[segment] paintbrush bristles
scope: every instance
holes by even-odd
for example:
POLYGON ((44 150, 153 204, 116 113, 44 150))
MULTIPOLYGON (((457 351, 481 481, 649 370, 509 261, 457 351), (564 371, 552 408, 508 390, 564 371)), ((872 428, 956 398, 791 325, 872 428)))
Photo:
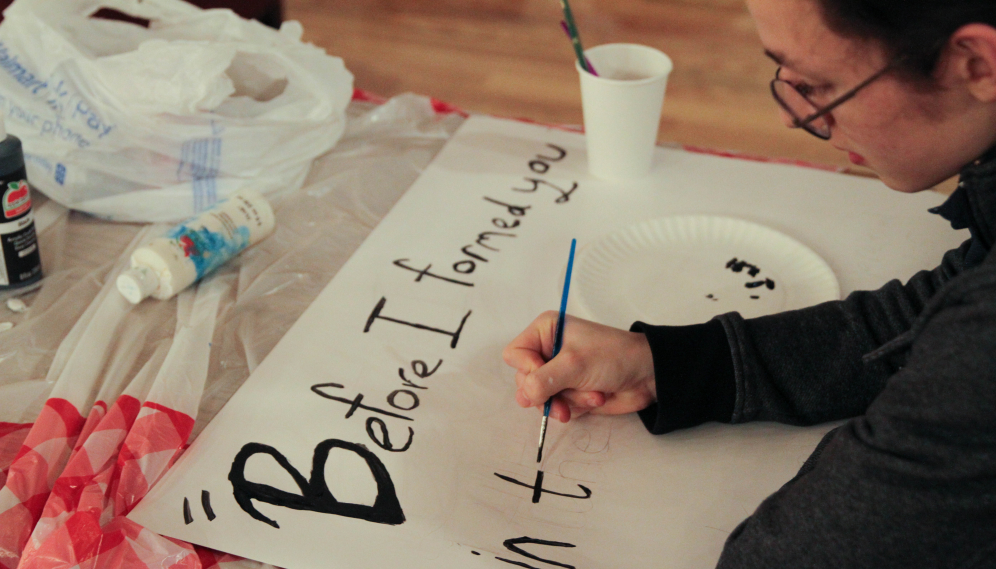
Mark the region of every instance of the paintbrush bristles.
POLYGON ((541 429, 538 446, 537 463, 541 462, 546 433, 547 430, 548 416, 544 415, 542 419, 541 425, 541 429))

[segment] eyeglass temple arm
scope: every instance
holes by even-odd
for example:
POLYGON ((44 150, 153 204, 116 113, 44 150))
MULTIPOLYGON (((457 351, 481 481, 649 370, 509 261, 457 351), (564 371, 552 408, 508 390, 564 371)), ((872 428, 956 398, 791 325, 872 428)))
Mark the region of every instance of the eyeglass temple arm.
POLYGON ((831 112, 841 105, 854 97, 861 90, 893 69, 896 62, 893 62, 857 85, 829 105, 802 119, 795 119, 795 127, 801 127, 831 112))

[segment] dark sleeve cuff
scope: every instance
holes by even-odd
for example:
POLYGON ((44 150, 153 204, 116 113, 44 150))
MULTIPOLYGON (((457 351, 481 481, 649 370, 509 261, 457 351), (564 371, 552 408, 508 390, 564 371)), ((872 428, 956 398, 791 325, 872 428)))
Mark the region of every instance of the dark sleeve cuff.
POLYGON ((640 322, 635 322, 629 330, 645 334, 652 351, 657 391, 657 402, 638 413, 648 429, 655 434, 663 434, 677 429, 695 426, 710 421, 731 422, 736 398, 735 376, 731 351, 725 331, 720 321, 715 319, 706 323, 688 326, 653 326, 640 322))

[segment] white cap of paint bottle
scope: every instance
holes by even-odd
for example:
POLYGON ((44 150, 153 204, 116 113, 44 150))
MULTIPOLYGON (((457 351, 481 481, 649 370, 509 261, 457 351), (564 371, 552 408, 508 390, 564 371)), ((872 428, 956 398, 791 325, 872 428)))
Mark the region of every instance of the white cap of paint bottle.
POLYGON ((137 304, 152 294, 159 286, 159 278, 151 268, 143 265, 136 265, 124 271, 117 277, 116 285, 120 293, 131 303, 137 304))

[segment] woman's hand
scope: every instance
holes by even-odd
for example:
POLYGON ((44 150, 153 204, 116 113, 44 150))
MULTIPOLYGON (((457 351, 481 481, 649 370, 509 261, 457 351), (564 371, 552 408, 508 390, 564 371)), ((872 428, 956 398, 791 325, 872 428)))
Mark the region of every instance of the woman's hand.
POLYGON ((549 311, 542 314, 503 350, 505 363, 516 369, 516 400, 521 407, 542 407, 549 397, 555 396, 550 415, 565 423, 573 416, 589 412, 600 414, 623 414, 641 410, 657 400, 652 355, 644 334, 625 331, 573 317, 567 316, 563 345, 557 357, 548 361, 552 354, 558 316, 557 312, 549 311))

